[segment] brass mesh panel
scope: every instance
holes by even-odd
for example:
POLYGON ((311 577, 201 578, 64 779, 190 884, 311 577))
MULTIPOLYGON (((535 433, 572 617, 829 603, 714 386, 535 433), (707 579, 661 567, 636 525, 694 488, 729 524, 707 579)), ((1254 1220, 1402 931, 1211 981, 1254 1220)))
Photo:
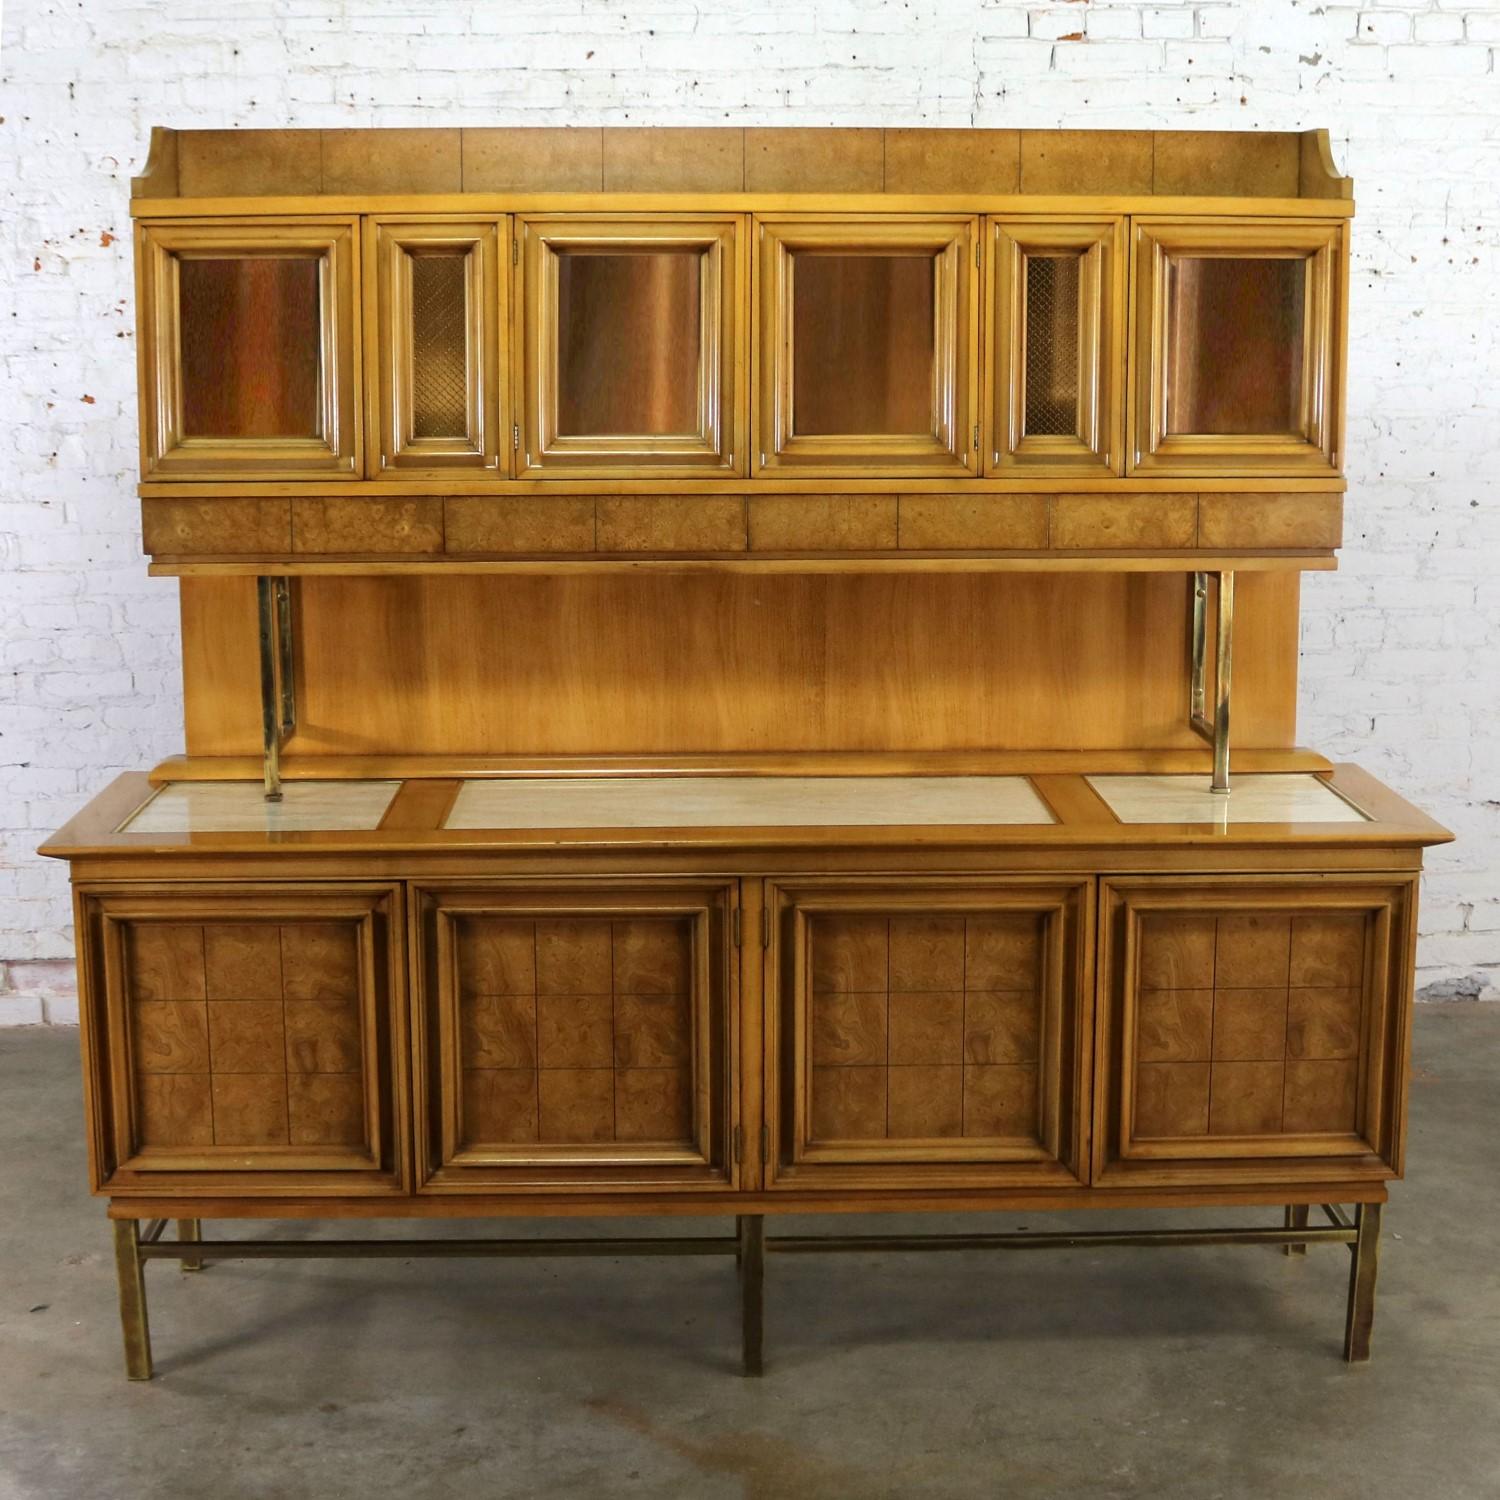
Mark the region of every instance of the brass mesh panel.
POLYGON ((466 255, 460 253, 416 254, 411 259, 412 372, 412 438, 463 438, 468 435, 467 306, 466 255))
POLYGON ((1080 256, 1068 255, 1026 257, 1026 290, 1025 434, 1073 436, 1079 432, 1079 296, 1080 256))

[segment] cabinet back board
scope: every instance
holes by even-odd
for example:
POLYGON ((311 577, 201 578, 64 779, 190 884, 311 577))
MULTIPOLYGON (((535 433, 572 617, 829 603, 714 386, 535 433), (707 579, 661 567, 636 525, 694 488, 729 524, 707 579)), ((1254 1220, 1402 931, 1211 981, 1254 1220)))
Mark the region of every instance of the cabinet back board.
MULTIPOLYGON (((287 751, 300 756, 355 754, 461 755, 854 750, 1194 748, 1184 703, 1189 617, 1181 574, 1096 572, 1059 574, 743 575, 306 577, 296 580, 298 727, 287 751)), ((261 744, 254 578, 183 578, 182 591, 187 748, 191 755, 255 755, 261 744)), ((1235 736, 1243 746, 1276 749, 1294 745, 1299 574, 1242 574, 1236 599, 1235 736)))

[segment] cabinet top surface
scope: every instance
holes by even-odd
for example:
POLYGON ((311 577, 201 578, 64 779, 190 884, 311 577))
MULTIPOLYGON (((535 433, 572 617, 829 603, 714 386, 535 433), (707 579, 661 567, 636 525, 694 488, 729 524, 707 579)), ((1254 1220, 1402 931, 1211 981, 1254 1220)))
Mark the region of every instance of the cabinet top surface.
POLYGON ((1448 832, 1356 767, 1345 765, 1323 773, 1287 772, 1244 775, 1228 797, 1211 794, 1205 774, 863 775, 522 775, 290 781, 280 803, 264 801, 259 784, 247 781, 176 781, 157 787, 141 772, 122 776, 42 847, 48 855, 188 853, 377 853, 402 850, 704 848, 959 845, 1033 846, 1240 843, 1428 845, 1448 841, 1448 832))

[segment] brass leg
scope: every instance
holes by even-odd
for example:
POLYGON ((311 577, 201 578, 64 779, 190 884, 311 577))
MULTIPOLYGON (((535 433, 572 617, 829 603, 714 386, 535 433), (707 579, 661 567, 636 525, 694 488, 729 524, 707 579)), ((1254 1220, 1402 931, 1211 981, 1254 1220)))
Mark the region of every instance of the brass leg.
POLYGON ((760 1376, 763 1372, 765 1222, 763 1214, 738 1217, 739 1267, 742 1313, 742 1335, 743 1373, 748 1376, 760 1376))
MULTIPOLYGON (((195 1243, 201 1241, 201 1222, 197 1219, 176 1220, 177 1238, 180 1243, 195 1243)), ((184 1272, 197 1272, 203 1270, 204 1262, 200 1259, 191 1259, 183 1258, 180 1269, 184 1272)))
POLYGON ((140 1226, 138 1220, 113 1220, 113 1233, 127 1376, 131 1380, 148 1380, 152 1378, 152 1364, 143 1262, 139 1254, 140 1226))
MULTIPOLYGON (((1305 1204, 1287 1206, 1285 1210, 1284 1224, 1287 1229, 1308 1227, 1310 1206, 1305 1204)), ((1305 1256, 1307 1252, 1307 1244, 1288 1244, 1283 1247, 1283 1253, 1288 1256, 1305 1256)))
POLYGON ((1369 1361, 1378 1263, 1378 1247, 1382 1208, 1378 1203, 1357 1205, 1355 1216, 1357 1236, 1352 1253, 1346 1322, 1345 1360, 1351 1363, 1369 1361))

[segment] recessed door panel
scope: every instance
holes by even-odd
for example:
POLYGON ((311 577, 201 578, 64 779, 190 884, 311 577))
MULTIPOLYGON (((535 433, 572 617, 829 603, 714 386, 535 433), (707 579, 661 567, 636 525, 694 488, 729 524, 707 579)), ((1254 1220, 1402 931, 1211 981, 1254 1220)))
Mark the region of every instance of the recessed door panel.
POLYGON ((143 474, 150 479, 354 477, 360 460, 354 303, 356 223, 352 221, 259 221, 147 225, 138 229, 143 474))
POLYGON ((757 221, 758 405, 756 415, 757 472, 806 470, 830 474, 975 473, 978 468, 978 438, 972 410, 977 336, 971 278, 978 222, 971 219, 890 219, 881 220, 773 219, 757 221))
POLYGON ((732 215, 692 218, 663 214, 649 220, 587 219, 557 214, 519 219, 522 341, 519 381, 522 402, 520 473, 532 475, 726 474, 744 471, 741 404, 745 395, 736 376, 736 347, 742 328, 743 251, 740 219, 732 215))
POLYGON ((768 973, 767 1056, 773 1060, 767 1086, 774 1185, 809 1187, 1035 1182, 1072 1185, 1081 1181, 1080 1111, 1086 1094, 1087 1048, 1079 1049, 1089 1005, 1086 925, 1092 897, 1088 885, 882 878, 867 883, 810 880, 771 885, 774 926, 768 973))
POLYGON ((1324 1176, 1393 1176, 1401 1170, 1400 1098, 1404 1089, 1410 1002, 1409 956, 1414 890, 1407 876, 1365 882, 1234 879, 1109 881, 1105 885, 1096 1156, 1096 1181, 1287 1181, 1324 1176))
POLYGON ((422 1085, 419 1090, 419 1153, 433 1187, 533 1187, 570 1183, 600 1186, 726 1185, 730 1180, 732 1006, 734 989, 727 944, 733 892, 729 886, 569 886, 565 889, 518 887, 431 891, 422 894, 422 1085))

